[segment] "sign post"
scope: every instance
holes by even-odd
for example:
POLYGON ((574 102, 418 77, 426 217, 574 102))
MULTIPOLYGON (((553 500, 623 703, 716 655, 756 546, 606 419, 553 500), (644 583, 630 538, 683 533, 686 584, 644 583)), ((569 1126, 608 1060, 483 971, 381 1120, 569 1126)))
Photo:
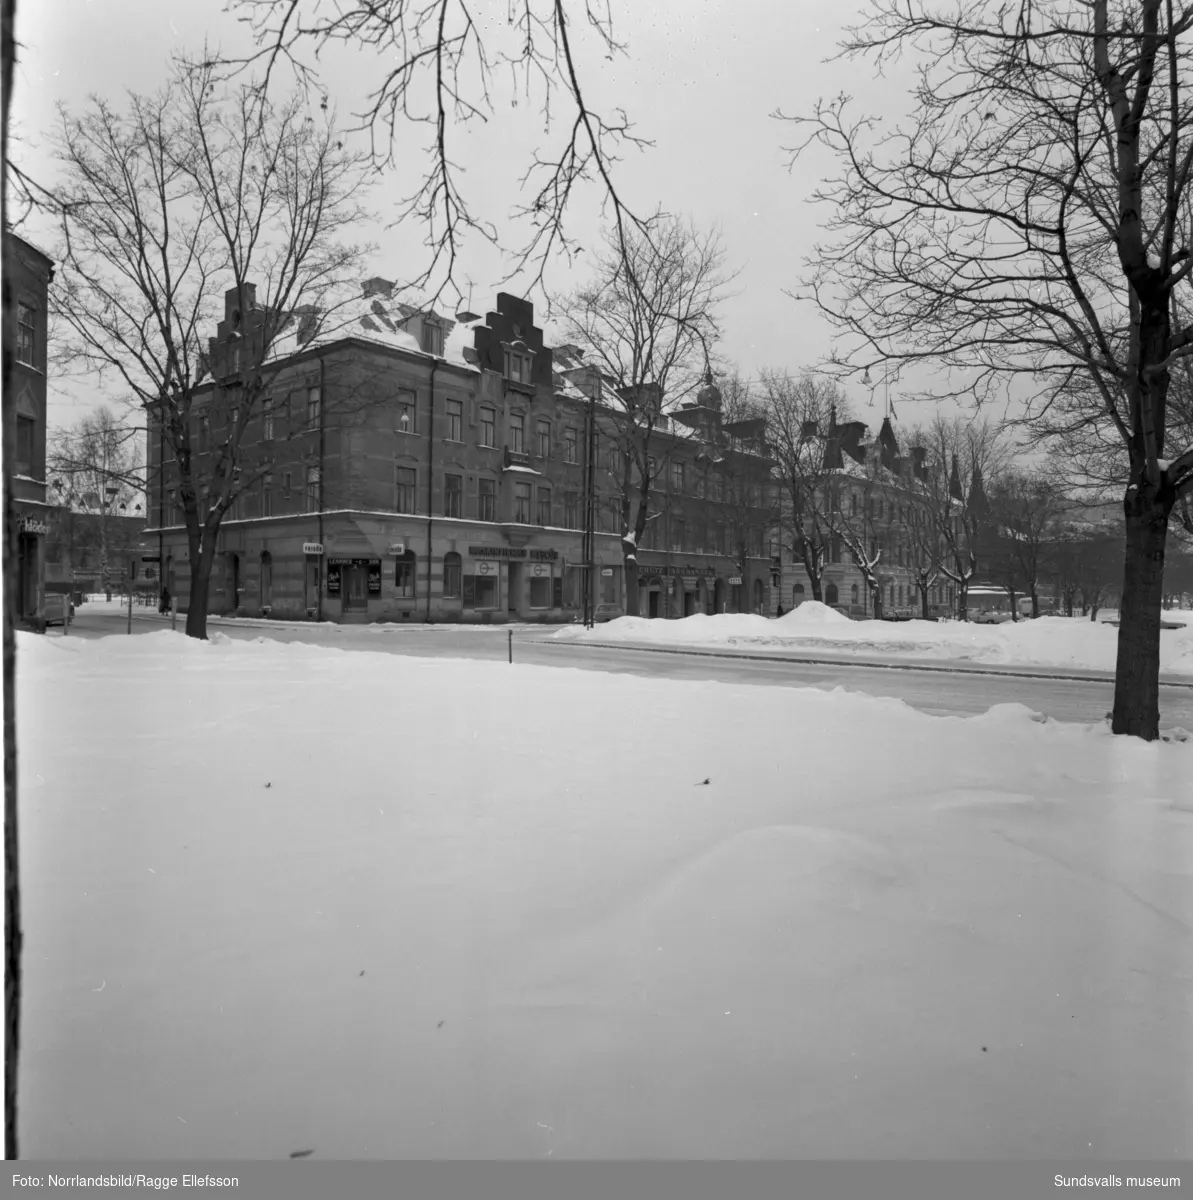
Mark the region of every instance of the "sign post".
POLYGON ((130 556, 128 567, 128 578, 127 582, 128 594, 128 608, 127 633, 131 636, 132 628, 133 584, 136 571, 135 566, 135 562, 130 556))

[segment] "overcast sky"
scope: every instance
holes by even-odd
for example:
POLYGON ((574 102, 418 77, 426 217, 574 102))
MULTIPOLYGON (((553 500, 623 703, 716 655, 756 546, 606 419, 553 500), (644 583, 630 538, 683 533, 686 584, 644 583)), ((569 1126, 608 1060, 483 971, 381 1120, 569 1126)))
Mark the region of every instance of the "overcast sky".
MULTIPOLYGON (((790 126, 771 118, 771 112, 807 113, 817 97, 848 90, 864 109, 894 114, 907 108, 899 80, 876 80, 829 60, 842 29, 862 5, 821 0, 612 0, 617 34, 629 50, 625 57, 606 62, 592 37, 582 41, 579 67, 595 107, 620 105, 653 148, 629 154, 617 167, 617 180, 631 208, 646 213, 658 206, 722 230, 729 265, 740 272, 723 310, 722 355, 750 377, 766 366, 796 370, 815 365, 828 352, 830 332, 810 305, 790 298, 826 213, 807 199, 833 160, 812 152, 789 172, 783 146, 795 140, 790 126)), ((52 178, 53 164, 42 143, 60 102, 77 110, 92 93, 118 100, 123 89, 153 90, 166 80, 174 52, 198 52, 207 40, 229 53, 246 44, 244 30, 218 0, 45 0, 19 5, 19 57, 14 108, 17 160, 37 177, 52 178)), ((517 182, 535 146, 550 148, 537 105, 511 106, 508 86, 493 121, 459 137, 456 154, 487 216, 502 226, 518 199, 517 182)), ((342 122, 347 123, 378 74, 379 60, 363 53, 338 53, 324 60, 322 77, 342 122)), ((378 225, 372 236, 380 245, 375 273, 392 278, 409 277, 421 251, 419 232, 378 225)), ((464 258, 477 312, 488 309, 507 265, 485 245, 472 241, 464 258)), ((398 171, 381 178, 369 202, 383 221, 393 215, 394 199, 407 192, 414 147, 402 145, 398 171)), ((601 224, 599 195, 582 195, 570 216, 570 229, 585 247, 598 247, 601 224)), ((59 387, 52 400, 51 423, 68 423, 103 399, 89 389, 59 387)), ((587 274, 582 263, 573 270, 554 263, 547 281, 554 290, 574 286, 587 274)), ((505 22, 507 0, 480 0, 478 7, 491 20, 505 22)), ((52 250, 54 228, 32 221, 26 234, 52 250)), ((881 416, 881 405, 866 410, 867 391, 857 384, 849 390, 865 416, 881 416)), ((928 413, 900 412, 907 421, 928 413)), ((541 311, 543 295, 530 293, 541 311)))

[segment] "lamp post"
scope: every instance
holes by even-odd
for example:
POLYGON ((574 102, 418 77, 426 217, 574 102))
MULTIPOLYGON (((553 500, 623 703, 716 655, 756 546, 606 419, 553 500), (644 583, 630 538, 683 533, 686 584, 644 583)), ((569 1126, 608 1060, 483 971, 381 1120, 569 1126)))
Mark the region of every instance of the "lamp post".
POLYGON ((600 386, 600 377, 598 372, 589 390, 584 483, 584 522, 582 548, 583 621, 586 629, 594 628, 595 622, 595 505, 596 399, 600 386))

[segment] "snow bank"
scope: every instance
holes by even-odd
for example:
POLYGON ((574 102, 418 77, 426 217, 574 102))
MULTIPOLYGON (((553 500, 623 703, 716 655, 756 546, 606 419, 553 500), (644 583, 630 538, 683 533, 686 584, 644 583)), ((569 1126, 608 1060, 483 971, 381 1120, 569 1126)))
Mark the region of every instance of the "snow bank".
POLYGON ((429 660, 266 641, 198 643, 167 632, 101 641, 20 637, 18 667, 26 990, 22 1069, 22 1148, 29 1157, 281 1158, 302 1149, 324 1158, 575 1158, 878 1157, 1156 1159, 1193 1157, 1191 994, 1193 951, 1193 745, 1135 743, 1003 705, 976 719, 926 717, 895 700, 458 660, 429 660))
MULTIPOLYGON (((1114 671, 1117 652, 1117 627, 1082 619, 1046 618, 994 625, 953 622, 851 620, 823 605, 807 602, 775 621, 755 615, 694 616, 673 621, 623 617, 588 630, 570 625, 552 635, 557 638, 576 641, 713 648, 736 647, 754 652, 819 649, 866 656, 885 655, 1002 665, 1047 666, 1114 671)), ((1179 629, 1164 629, 1161 638, 1161 670, 1167 673, 1193 675, 1193 623, 1179 629)))

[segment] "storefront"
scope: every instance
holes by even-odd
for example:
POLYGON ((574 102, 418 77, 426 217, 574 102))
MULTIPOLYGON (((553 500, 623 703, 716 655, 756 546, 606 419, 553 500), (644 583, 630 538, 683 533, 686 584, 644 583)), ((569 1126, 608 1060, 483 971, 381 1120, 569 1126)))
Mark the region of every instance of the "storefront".
POLYGON ((44 613, 45 579, 45 541, 49 531, 46 515, 40 508, 35 509, 16 502, 16 542, 15 619, 23 624, 37 622, 44 613))

